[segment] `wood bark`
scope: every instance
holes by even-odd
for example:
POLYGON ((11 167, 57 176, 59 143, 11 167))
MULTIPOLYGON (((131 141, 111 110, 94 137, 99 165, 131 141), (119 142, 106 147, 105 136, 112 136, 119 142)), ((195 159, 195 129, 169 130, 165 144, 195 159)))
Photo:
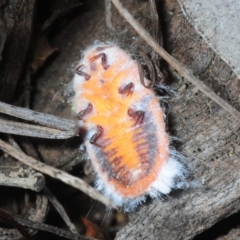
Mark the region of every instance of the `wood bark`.
POLYGON ((6 7, 4 11, 4 16, 6 27, 6 33, 7 37, 4 46, 2 57, 0 72, 0 101, 11 103, 15 97, 17 85, 18 85, 23 73, 24 73, 26 56, 28 56, 28 52, 32 35, 35 5, 35 1, 29 0, 18 1, 16 0, 9 0, 6 7))

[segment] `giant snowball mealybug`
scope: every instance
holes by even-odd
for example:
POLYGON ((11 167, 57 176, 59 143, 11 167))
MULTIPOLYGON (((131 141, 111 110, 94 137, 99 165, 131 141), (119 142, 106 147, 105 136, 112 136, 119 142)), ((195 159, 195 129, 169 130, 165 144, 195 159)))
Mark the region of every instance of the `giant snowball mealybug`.
POLYGON ((140 76, 137 62, 132 59, 130 55, 114 44, 110 43, 98 43, 89 47, 84 51, 84 55, 76 68, 73 83, 75 94, 73 101, 73 107, 79 120, 79 124, 84 133, 84 143, 97 176, 95 187, 107 197, 113 200, 116 205, 124 208, 125 211, 133 211, 139 203, 145 201, 147 195, 156 198, 164 194, 168 194, 172 188, 178 188, 180 184, 176 183, 176 179, 182 179, 184 174, 183 166, 176 160, 172 156, 169 144, 169 137, 165 130, 164 114, 159 104, 159 100, 152 89, 145 88, 140 82, 140 76))

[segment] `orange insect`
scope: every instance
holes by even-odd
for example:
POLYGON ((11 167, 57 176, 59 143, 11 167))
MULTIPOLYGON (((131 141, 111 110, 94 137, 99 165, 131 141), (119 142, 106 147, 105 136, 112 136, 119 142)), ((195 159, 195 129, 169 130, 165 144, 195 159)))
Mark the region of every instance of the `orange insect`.
POLYGON ((159 104, 159 100, 152 89, 145 88, 140 82, 140 76, 137 62, 127 53, 114 44, 99 43, 89 47, 85 50, 84 55, 75 71, 75 76, 73 82, 75 94, 73 105, 78 117, 80 126, 85 131, 84 141, 87 151, 97 175, 95 186, 100 191, 107 197, 113 200, 116 205, 124 208, 125 211, 133 211, 140 202, 144 202, 148 194, 154 198, 158 197, 162 194, 168 194, 172 188, 177 188, 181 185, 175 183, 176 178, 183 179, 184 171, 183 166, 170 156, 169 141, 169 137, 165 129, 164 114, 159 104))

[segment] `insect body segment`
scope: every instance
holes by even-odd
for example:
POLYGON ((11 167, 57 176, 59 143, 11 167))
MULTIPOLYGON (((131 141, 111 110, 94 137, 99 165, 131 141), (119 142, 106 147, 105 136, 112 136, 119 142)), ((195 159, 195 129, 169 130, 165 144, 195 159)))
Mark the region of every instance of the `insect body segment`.
POLYGON ((157 197, 161 193, 165 194, 169 193, 174 184, 174 177, 181 175, 181 165, 169 157, 169 137, 165 130, 164 114, 159 105, 158 99, 153 91, 141 85, 140 80, 138 65, 128 54, 118 47, 113 45, 98 44, 88 48, 85 52, 84 56, 76 70, 76 74, 73 82, 75 93, 74 104, 81 128, 85 128, 87 133, 84 141, 90 158, 97 175, 96 187, 115 202, 116 205, 124 207, 126 211, 132 211, 140 202, 145 200, 145 196, 150 194, 153 197, 157 197), (172 164, 174 173, 167 173, 169 164, 172 164))

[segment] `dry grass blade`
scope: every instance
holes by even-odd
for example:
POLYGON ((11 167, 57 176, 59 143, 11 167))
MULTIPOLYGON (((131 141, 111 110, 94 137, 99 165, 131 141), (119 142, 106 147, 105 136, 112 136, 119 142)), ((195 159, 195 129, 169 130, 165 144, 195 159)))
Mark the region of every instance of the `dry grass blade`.
POLYGON ((82 180, 67 173, 63 171, 47 165, 38 161, 31 157, 18 150, 9 144, 5 143, 4 141, 0 140, 0 149, 27 165, 38 171, 39 171, 52 177, 58 179, 63 182, 82 191, 89 196, 94 199, 104 204, 109 207, 114 208, 116 208, 112 201, 106 198, 101 194, 82 180))
POLYGON ((180 73, 179 74, 185 78, 194 85, 207 96, 229 113, 236 119, 240 122, 240 112, 236 110, 236 109, 226 102, 216 94, 210 89, 202 82, 195 77, 193 75, 190 71, 185 68, 175 59, 164 50, 150 35, 132 16, 128 11, 124 8, 119 0, 111 0, 120 13, 135 30, 146 42, 148 45, 152 47, 154 51, 155 51, 166 61, 176 70, 180 73))

